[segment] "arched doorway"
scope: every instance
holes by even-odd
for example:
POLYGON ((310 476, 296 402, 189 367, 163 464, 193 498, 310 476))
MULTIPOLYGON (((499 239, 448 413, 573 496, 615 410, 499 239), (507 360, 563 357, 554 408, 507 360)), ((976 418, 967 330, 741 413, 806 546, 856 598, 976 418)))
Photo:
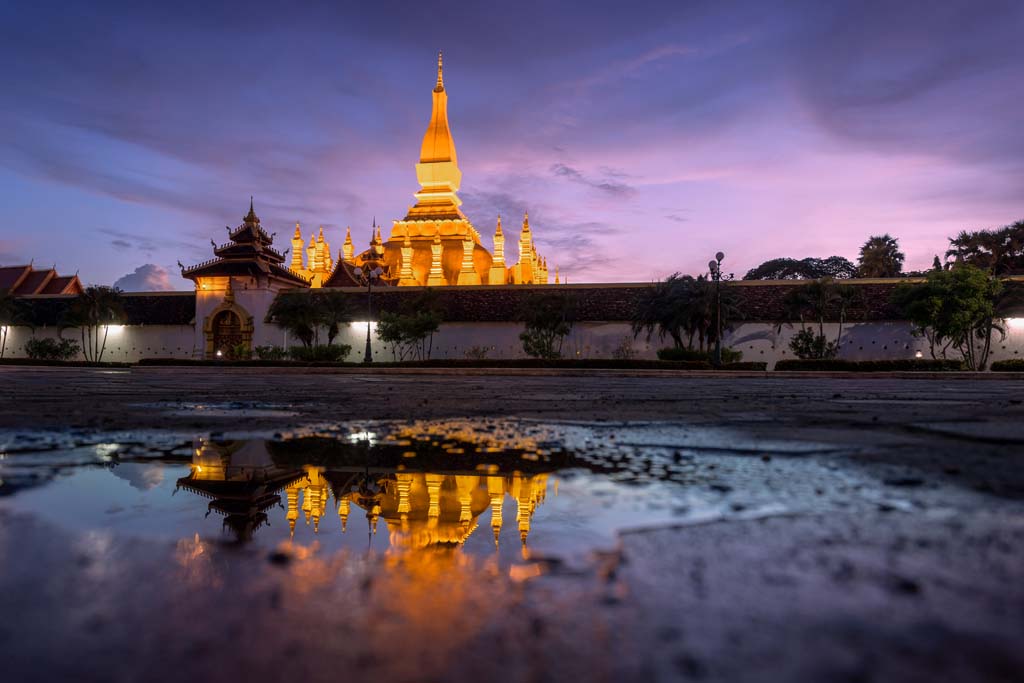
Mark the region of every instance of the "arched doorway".
POLYGON ((209 359, 247 359, 251 356, 254 327, 252 316, 235 302, 232 288, 229 285, 223 302, 204 319, 205 357, 209 359))
POLYGON ((237 353, 240 346, 245 345, 246 340, 242 332, 242 323, 237 314, 230 310, 224 310, 215 315, 212 323, 213 331, 213 345, 215 355, 219 353, 220 357, 233 358, 244 354, 237 353))

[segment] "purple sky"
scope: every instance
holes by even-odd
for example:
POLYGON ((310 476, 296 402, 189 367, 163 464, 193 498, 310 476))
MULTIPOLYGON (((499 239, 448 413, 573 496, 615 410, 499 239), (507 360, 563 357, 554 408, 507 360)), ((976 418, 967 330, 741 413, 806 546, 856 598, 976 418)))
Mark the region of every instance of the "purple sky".
POLYGON ((924 268, 958 230, 1001 226, 1024 216, 1024 2, 608 2, 295 3, 302 11, 250 2, 210 9, 206 3, 4 3, 0 10, 0 265, 28 261, 80 274, 88 283, 110 283, 132 272, 131 287, 185 286, 173 264, 209 258, 211 237, 223 242, 225 225, 238 225, 253 193, 262 222, 286 244, 296 220, 307 234, 322 223, 336 251, 349 224, 359 245, 369 240, 372 217, 386 225, 404 214, 417 187, 413 168, 429 115, 437 49, 444 49, 451 125, 463 174, 464 209, 490 245, 497 213, 514 236, 524 208, 529 210, 538 248, 573 281, 647 281, 678 271, 698 273, 717 249, 737 276, 768 258, 843 255, 853 259, 867 236, 887 232, 900 238, 909 269, 924 268))

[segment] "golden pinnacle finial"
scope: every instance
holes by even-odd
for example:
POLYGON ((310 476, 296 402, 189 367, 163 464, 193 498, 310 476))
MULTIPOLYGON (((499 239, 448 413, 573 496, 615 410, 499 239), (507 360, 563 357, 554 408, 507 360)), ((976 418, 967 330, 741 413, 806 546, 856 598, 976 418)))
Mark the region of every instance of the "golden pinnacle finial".
POLYGON ((443 90, 443 56, 442 51, 438 51, 438 62, 437 77, 436 90, 443 90))

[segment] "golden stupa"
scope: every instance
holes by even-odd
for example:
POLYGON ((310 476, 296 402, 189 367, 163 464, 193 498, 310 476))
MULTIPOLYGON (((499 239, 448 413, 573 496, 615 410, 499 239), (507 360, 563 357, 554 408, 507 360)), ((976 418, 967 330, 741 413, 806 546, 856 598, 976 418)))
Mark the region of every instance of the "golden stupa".
POLYGON ((519 241, 519 262, 512 267, 506 266, 501 218, 497 219, 493 254, 482 244, 480 234, 460 208, 462 202, 458 195, 462 177, 447 115, 447 94, 443 80, 443 60, 439 52, 436 84, 433 89, 431 118, 422 142, 419 161, 415 167, 420 190, 414 194, 416 201, 403 219, 394 221, 389 238, 384 241, 379 227, 374 227, 370 249, 356 255, 352 254, 350 235, 346 238, 346 250, 340 255, 339 264, 362 265, 365 261, 383 262, 387 279, 400 286, 543 284, 548 282, 548 262, 537 253, 528 217, 524 216, 519 241))

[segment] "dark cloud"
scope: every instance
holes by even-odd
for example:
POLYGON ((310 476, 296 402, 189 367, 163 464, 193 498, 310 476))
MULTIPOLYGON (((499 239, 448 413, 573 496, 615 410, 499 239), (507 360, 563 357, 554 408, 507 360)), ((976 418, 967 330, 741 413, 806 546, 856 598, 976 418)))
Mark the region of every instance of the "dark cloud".
POLYGON ((617 196, 629 196, 635 194, 635 188, 617 180, 611 179, 594 179, 586 175, 582 171, 562 163, 554 163, 550 169, 552 174, 575 183, 581 184, 617 196))

